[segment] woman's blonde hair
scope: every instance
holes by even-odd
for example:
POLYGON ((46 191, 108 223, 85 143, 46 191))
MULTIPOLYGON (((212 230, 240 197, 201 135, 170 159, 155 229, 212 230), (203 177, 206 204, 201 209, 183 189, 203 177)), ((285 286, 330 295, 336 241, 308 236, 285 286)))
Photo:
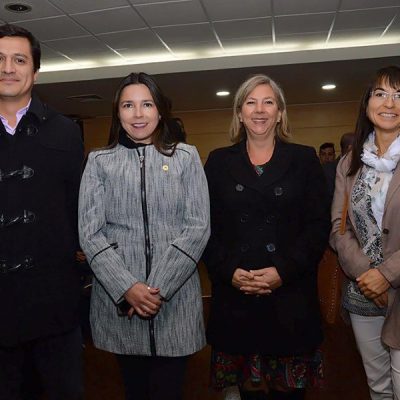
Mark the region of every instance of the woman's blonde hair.
POLYGON ((281 112, 281 118, 276 127, 276 134, 279 139, 284 142, 289 142, 290 134, 288 120, 284 95, 282 90, 277 83, 267 76, 262 74, 258 74, 251 77, 241 84, 235 95, 234 102, 232 119, 229 133, 232 142, 237 143, 246 137, 246 131, 242 122, 240 122, 239 114, 246 99, 249 95, 257 86, 265 84, 271 87, 275 95, 279 111, 281 112))

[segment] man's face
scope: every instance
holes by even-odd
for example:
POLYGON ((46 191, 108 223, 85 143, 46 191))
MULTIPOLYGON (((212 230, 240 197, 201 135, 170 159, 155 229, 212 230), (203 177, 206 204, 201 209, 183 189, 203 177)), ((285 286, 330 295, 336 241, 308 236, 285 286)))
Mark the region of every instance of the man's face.
POLYGON ((335 159, 335 153, 334 148, 330 147, 326 148, 319 151, 319 156, 321 164, 325 164, 325 163, 334 161, 335 159))
POLYGON ((31 96, 32 88, 38 73, 34 71, 33 62, 29 40, 22 37, 4 37, 0 39, 0 101, 8 101, 19 102, 22 104, 27 104, 31 96))

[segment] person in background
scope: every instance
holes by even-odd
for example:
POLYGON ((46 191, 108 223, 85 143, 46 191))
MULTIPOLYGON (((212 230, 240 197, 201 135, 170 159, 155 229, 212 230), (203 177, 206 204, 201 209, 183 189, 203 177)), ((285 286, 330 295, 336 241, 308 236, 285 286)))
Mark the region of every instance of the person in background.
POLYGON ((205 346, 201 292, 197 264, 209 237, 209 200, 206 178, 196 147, 177 142, 175 133, 169 130, 170 117, 168 104, 165 97, 152 77, 144 73, 132 73, 123 79, 115 93, 111 129, 111 144, 108 148, 90 153, 83 175, 80 192, 79 219, 80 243, 95 276, 92 289, 90 316, 93 340, 96 347, 116 354, 121 369, 127 399, 178 400, 182 398, 182 386, 188 356, 205 346))
POLYGON ((83 155, 83 146, 79 127, 74 122, 54 111, 31 92, 39 71, 41 52, 39 41, 28 31, 15 25, 1 25, 0 30, 0 253, 0 400, 18 400, 22 397, 30 399, 35 398, 36 385, 32 385, 31 373, 40 379, 39 386, 43 388, 49 400, 76 400, 82 398, 83 390, 82 367, 82 340, 79 325, 79 303, 80 295, 79 274, 75 267, 75 254, 78 249, 77 214, 78 193, 83 155))
POLYGON ((208 329, 208 340, 212 347, 212 387, 220 390, 239 384, 242 399, 304 399, 305 388, 320 385, 322 376, 321 354, 318 350, 322 337, 317 285, 317 267, 327 243, 330 228, 328 196, 322 169, 314 148, 290 143, 286 106, 282 90, 272 79, 264 75, 256 75, 242 83, 235 96, 232 122, 230 132, 233 146, 212 151, 204 167, 209 185, 211 208, 211 236, 203 257, 212 283, 212 298, 208 329))
POLYGON ((341 153, 337 159, 338 163, 340 159, 344 157, 347 153, 351 151, 354 143, 355 137, 355 136, 354 132, 347 132, 342 135, 340 141, 340 145, 341 153))
POLYGON ((333 199, 333 196, 335 187, 336 169, 340 159, 344 157, 352 148, 354 142, 355 136, 353 132, 344 133, 341 137, 340 142, 341 154, 333 161, 322 164, 322 167, 327 181, 329 194, 331 199, 333 199))
POLYGON ((320 162, 322 165, 329 162, 333 162, 335 159, 335 148, 333 143, 331 142, 326 142, 322 144, 321 144, 319 148, 319 156, 320 162))
POLYGON ((400 168, 398 162, 400 158, 400 66, 391 66, 380 69, 366 89, 362 99, 356 127, 354 144, 351 152, 341 159, 337 168, 335 193, 332 208, 332 220, 331 245, 337 251, 340 264, 347 277, 343 293, 343 307, 349 314, 351 323, 364 366, 372 400, 391 399, 400 399, 400 393, 400 234, 398 228, 400 224, 400 168))
POLYGON ((179 142, 186 143, 187 137, 187 136, 182 119, 178 117, 172 117, 168 122, 169 129, 171 133, 171 134, 175 139, 175 140, 179 142))

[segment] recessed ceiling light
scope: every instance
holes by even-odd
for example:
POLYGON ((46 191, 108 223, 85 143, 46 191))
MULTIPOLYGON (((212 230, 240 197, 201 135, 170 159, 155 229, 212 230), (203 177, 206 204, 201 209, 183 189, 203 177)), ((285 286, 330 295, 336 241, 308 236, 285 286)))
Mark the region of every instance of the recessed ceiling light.
POLYGON ((228 91, 220 91, 216 92, 216 95, 219 96, 226 96, 230 95, 230 92, 228 91))
POLYGON ((336 85, 334 84, 324 84, 322 87, 323 90, 332 90, 336 88, 336 85))
POLYGON ((20 3, 9 3, 4 6, 5 9, 11 12, 18 13, 26 13, 31 11, 32 9, 32 7, 28 5, 20 3))

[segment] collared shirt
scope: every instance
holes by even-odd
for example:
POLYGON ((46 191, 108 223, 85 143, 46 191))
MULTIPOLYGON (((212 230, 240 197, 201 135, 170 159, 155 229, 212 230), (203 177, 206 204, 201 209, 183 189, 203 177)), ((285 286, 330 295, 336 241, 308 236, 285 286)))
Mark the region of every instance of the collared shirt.
POLYGON ((9 124, 7 119, 1 115, 0 114, 0 119, 7 133, 13 135, 15 134, 16 128, 21 119, 27 112, 29 108, 31 102, 31 98, 27 105, 16 112, 16 123, 15 127, 13 127, 9 124))

